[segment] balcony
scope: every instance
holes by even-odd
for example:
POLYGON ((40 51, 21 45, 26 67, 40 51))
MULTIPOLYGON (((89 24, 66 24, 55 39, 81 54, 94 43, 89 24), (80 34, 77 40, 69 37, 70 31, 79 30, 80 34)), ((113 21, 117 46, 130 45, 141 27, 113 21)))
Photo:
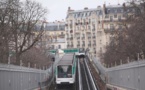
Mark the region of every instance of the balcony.
POLYGON ((77 47, 81 46, 79 45, 81 44, 77 44, 77 47))
POLYGON ((79 30, 75 30, 75 33, 80 33, 80 31, 79 30))
POLYGON ((70 40, 73 40, 73 37, 70 37, 70 40))
POLYGON ((72 48, 74 46, 72 45, 74 44, 68 46, 72 48))
POLYGON ((95 31, 95 27, 94 29, 91 30, 94 31, 95 31))
POLYGON ((85 44, 82 44, 82 46, 85 46, 85 44))
POLYGON ((60 34, 59 37, 64 38, 65 36, 65 34, 60 34))
POLYGON ((93 44, 93 46, 96 46, 96 44, 93 44))
POLYGON ((91 44, 88 44, 88 46, 91 46, 91 44))
POLYGON ((80 39, 80 37, 77 37, 77 39, 80 39))
POLYGON ((90 29, 86 29, 86 30, 87 33, 91 33, 91 30, 90 29))
POLYGON ((82 37, 82 39, 85 39, 85 37, 82 37))
POLYGON ((91 39, 91 37, 88 37, 88 39, 91 39))
POLYGON ((96 54, 96 51, 94 51, 94 54, 96 54))
POLYGON ((67 38, 68 41, 70 38, 67 38))
POLYGON ((65 26, 68 26, 68 24, 65 24, 65 26))
POLYGON ((112 19, 114 20, 107 19, 109 20, 104 20, 104 23, 111 22, 117 22, 126 21, 123 19, 112 19))
POLYGON ((109 28, 107 29, 108 28, 104 29, 105 33, 110 33, 115 31, 115 28, 109 28))
POLYGON ((93 47, 96 47, 96 44, 93 44, 93 47))
POLYGON ((95 36, 91 37, 94 39, 97 37, 95 36))

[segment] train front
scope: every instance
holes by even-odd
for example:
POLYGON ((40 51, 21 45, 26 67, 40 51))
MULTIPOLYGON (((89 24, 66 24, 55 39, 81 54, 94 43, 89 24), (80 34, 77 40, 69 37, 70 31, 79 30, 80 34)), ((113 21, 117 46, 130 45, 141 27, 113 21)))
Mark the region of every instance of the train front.
POLYGON ((73 72, 72 65, 58 65, 56 69, 56 84, 73 84, 74 83, 74 79, 73 72))

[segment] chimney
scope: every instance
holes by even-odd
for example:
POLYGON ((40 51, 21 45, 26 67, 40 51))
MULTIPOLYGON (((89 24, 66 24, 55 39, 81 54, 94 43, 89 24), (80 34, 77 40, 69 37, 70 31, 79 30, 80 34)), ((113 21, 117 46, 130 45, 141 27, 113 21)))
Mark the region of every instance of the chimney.
POLYGON ((127 4, 123 3, 123 7, 126 7, 126 5, 127 4))
POLYGON ((68 7, 68 11, 72 10, 71 9, 71 7, 68 7))
POLYGON ((98 9, 101 9, 101 6, 97 6, 98 9))
POLYGON ((103 8, 106 8, 106 4, 103 4, 103 8))
POLYGON ((88 7, 85 7, 84 10, 88 10, 88 7))
POLYGON ((64 19, 62 19, 62 22, 64 22, 64 19))
POLYGON ((103 4, 103 10, 106 15, 106 4, 103 4))

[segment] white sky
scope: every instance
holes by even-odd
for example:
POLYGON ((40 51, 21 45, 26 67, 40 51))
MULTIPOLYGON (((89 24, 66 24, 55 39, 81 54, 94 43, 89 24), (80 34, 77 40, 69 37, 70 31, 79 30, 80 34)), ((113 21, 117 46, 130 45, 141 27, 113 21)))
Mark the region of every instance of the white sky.
POLYGON ((119 1, 120 5, 121 4, 127 0, 34 0, 39 2, 43 4, 42 5, 48 9, 47 21, 51 22, 56 20, 61 21, 63 19, 65 19, 68 7, 69 7, 70 5, 71 9, 77 10, 84 9, 84 7, 92 8, 96 8, 98 5, 102 6, 105 2, 107 6, 108 5, 117 5, 119 1))

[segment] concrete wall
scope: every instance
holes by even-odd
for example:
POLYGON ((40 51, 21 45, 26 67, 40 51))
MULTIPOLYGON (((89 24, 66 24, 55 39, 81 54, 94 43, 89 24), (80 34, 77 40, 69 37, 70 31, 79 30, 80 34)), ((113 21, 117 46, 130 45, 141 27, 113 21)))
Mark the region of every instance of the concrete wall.
POLYGON ((23 67, 11 65, 6 65, 0 64, 0 90, 32 90, 36 88, 38 88, 38 83, 44 81, 48 78, 48 73, 46 71, 42 70, 34 69, 23 67))
POLYGON ((141 60, 136 62, 130 62, 132 63, 122 65, 115 67, 114 67, 107 69, 107 80, 108 78, 107 83, 109 84, 122 87, 127 88, 127 90, 145 90, 145 60, 141 60))

